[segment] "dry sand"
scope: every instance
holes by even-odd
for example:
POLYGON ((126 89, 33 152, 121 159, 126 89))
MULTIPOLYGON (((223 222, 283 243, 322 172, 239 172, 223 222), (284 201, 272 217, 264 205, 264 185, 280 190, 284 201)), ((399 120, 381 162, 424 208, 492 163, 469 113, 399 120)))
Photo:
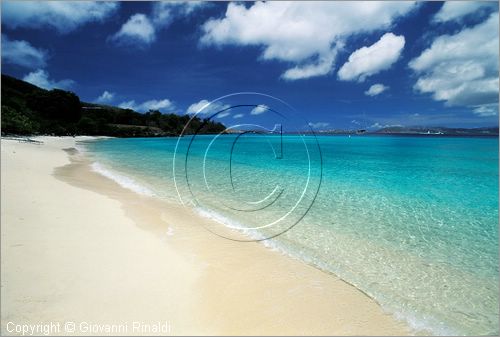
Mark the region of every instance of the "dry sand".
POLYGON ((241 243, 220 238, 209 233, 200 224, 208 221, 187 208, 139 195, 92 171, 89 160, 75 150, 75 142, 82 138, 39 137, 45 144, 39 145, 1 139, 1 334, 13 334, 11 330, 23 323, 33 327, 37 324, 60 323, 60 329, 54 328, 50 334, 107 334, 106 329, 122 327, 118 334, 157 334, 151 330, 158 326, 169 329, 158 334, 184 335, 188 334, 283 335, 287 334, 370 335, 402 335, 411 333, 405 325, 384 312, 378 304, 356 288, 329 274, 256 243, 241 243), (75 332, 67 331, 65 322, 74 322, 75 332), (86 331, 92 323, 93 333, 86 331))

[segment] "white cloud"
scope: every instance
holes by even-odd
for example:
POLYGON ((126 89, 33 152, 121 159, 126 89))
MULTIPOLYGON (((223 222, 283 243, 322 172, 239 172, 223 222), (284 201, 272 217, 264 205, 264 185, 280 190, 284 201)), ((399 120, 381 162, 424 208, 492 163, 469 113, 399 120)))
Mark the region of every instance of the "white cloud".
POLYGON ((136 106, 135 100, 129 100, 131 101, 126 101, 119 104, 118 107, 125 109, 130 109, 134 110, 137 105, 136 106))
POLYGON ((375 84, 371 86, 370 87, 366 92, 365 90, 365 95, 371 96, 375 96, 380 94, 388 89, 389 89, 389 87, 382 84, 375 84))
POLYGON ((59 89, 68 89, 73 86, 75 82, 69 79, 65 79, 58 81, 51 80, 48 73, 45 70, 39 69, 32 72, 23 77, 23 80, 39 87, 49 90, 56 88, 59 89))
POLYGON ((318 56, 318 60, 314 63, 302 65, 298 65, 293 68, 287 70, 282 74, 282 78, 286 80, 292 80, 303 79, 318 76, 326 75, 332 72, 338 48, 335 48, 321 56, 318 56))
POLYGON ((493 7, 496 5, 496 2, 472 1, 446 1, 437 14, 433 17, 435 22, 443 22, 455 20, 458 20, 469 14, 473 13, 477 11, 482 8, 493 7))
POLYGON ((156 34, 155 29, 153 25, 147 16, 143 14, 136 14, 131 16, 127 22, 123 24, 119 31, 112 36, 111 40, 120 44, 135 45, 139 44, 148 45, 152 43, 156 38, 156 34))
POLYGON ((389 28, 395 18, 404 15, 416 6, 413 2, 381 1, 353 2, 313 2, 271 1, 269 2, 256 2, 251 5, 230 2, 227 7, 225 17, 220 19, 211 19, 203 25, 204 34, 199 42, 206 46, 213 45, 217 46, 230 45, 257 46, 264 48, 261 55, 261 60, 279 60, 295 64, 282 75, 284 79, 293 80, 329 74, 333 68, 337 52, 344 44, 345 39, 354 34, 389 28))
POLYGON ((377 122, 367 128, 370 129, 379 129, 391 127, 403 127, 403 125, 399 124, 387 124, 383 125, 378 122, 377 122))
POLYGON ((230 112, 226 112, 228 111, 224 112, 223 112, 217 115, 217 118, 221 118, 226 117, 230 115, 230 112))
POLYGON ((397 36, 392 33, 385 33, 377 42, 372 45, 367 47, 365 46, 355 51, 350 55, 348 60, 340 69, 338 73, 339 80, 350 81, 354 80, 363 81, 369 76, 373 75, 390 68, 390 66, 398 60, 405 45, 405 40, 404 36, 397 36))
POLYGON ((129 109, 140 112, 146 112, 150 110, 166 110, 164 109, 171 110, 175 108, 175 107, 172 101, 168 99, 163 99, 161 100, 149 100, 142 103, 137 104, 134 100, 123 102, 119 105, 120 108, 129 109))
POLYGON ((197 10, 207 6, 208 5, 207 1, 169 1, 170 4, 176 4, 181 7, 181 11, 186 15, 188 15, 197 10))
POLYGON ((206 113, 204 110, 209 108, 209 103, 211 103, 207 100, 202 100, 198 102, 191 104, 188 108, 186 112, 187 114, 206 113))
POLYGON ((138 110, 141 111, 155 110, 166 109, 173 109, 174 107, 173 103, 168 99, 164 99, 162 100, 150 100, 140 104, 138 110))
POLYGON ((119 6, 119 3, 115 2, 73 1, 2 1, 2 23, 11 28, 24 27, 30 28, 51 27, 57 30, 61 33, 67 33, 86 23, 101 21, 114 13, 119 6))
MULTIPOLYGON (((230 107, 230 105, 221 103, 222 102, 215 102, 211 103, 207 100, 204 99, 196 103, 191 104, 186 111, 186 114, 211 114, 216 113, 222 110, 226 109, 230 107)), ((219 114, 224 114, 224 112, 223 112, 219 114)))
POLYGON ((154 3, 152 11, 152 22, 158 27, 163 27, 167 26, 177 17, 183 17, 188 16, 196 10, 200 9, 208 5, 210 3, 203 1, 162 1, 154 3))
POLYGON ((270 108, 266 105, 259 105, 252 109, 253 110, 249 113, 252 115, 258 115, 263 113, 267 111, 270 108))
POLYGON ((155 41, 160 30, 167 27, 173 22, 175 18, 179 18, 186 17, 196 10, 205 6, 206 2, 192 1, 162 1, 153 3, 150 15, 139 13, 132 15, 122 26, 119 31, 110 37, 110 40, 122 45, 144 47, 149 45, 155 41))
POLYGON ((496 104, 498 100, 499 89, 498 66, 499 35, 498 13, 493 13, 487 21, 470 28, 466 28, 454 35, 443 35, 436 38, 428 49, 424 50, 421 55, 411 61, 408 65, 420 76, 413 88, 422 93, 430 93, 435 100, 444 101, 446 106, 468 106, 474 109, 481 115, 481 106, 496 104))
POLYGON ((473 111, 476 114, 482 117, 486 117, 498 115, 499 108, 498 104, 488 104, 484 105, 476 106, 473 111))
POLYGON ((244 117, 244 114, 243 114, 239 113, 241 114, 236 114, 232 117, 236 119, 244 117))
POLYGON ((105 91, 96 99, 96 102, 101 103, 107 103, 111 102, 114 98, 115 94, 111 92, 105 91))
POLYGON ((38 49, 32 46, 29 42, 22 40, 10 40, 6 35, 2 34, 1 36, 2 48, 1 53, 2 59, 7 63, 19 65, 28 68, 39 68, 45 66, 48 55, 46 51, 42 49, 38 49))
POLYGON ((315 129, 319 129, 327 127, 331 124, 327 122, 321 122, 311 123, 312 122, 308 123, 310 127, 314 128, 315 129))

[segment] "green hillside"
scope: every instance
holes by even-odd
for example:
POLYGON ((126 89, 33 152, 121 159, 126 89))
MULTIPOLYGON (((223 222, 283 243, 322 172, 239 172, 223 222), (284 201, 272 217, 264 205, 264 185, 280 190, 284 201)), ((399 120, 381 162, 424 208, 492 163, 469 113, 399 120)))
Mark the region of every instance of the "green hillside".
MULTIPOLYGON (((100 135, 126 137, 177 136, 191 117, 186 115, 164 114, 158 111, 150 111, 146 113, 139 113, 129 109, 123 109, 118 107, 81 102, 78 96, 72 92, 56 89, 48 91, 21 80, 2 74, 1 85, 1 135, 15 134, 20 135, 48 134, 59 135, 100 135)), ((193 133, 200 129, 199 133, 219 133, 225 129, 223 124, 196 118, 191 122, 187 133, 193 133)))

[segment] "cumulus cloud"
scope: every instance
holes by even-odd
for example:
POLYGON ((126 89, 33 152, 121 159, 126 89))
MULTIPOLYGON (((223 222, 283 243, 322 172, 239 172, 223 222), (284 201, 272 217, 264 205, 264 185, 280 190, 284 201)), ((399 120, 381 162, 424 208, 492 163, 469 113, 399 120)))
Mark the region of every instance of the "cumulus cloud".
POLYGON ((350 55, 348 60, 340 69, 338 73, 338 79, 346 81, 353 81, 351 80, 363 81, 368 77, 388 69, 398 60, 405 45, 405 40, 404 36, 397 36, 392 33, 385 33, 377 42, 372 45, 367 47, 365 46, 355 51, 350 55))
POLYGON ((162 1, 154 3, 152 11, 152 20, 154 24, 158 27, 163 27, 167 26, 174 21, 175 17, 184 17, 188 16, 195 11, 204 7, 208 5, 208 3, 203 1, 162 1))
POLYGON ((119 31, 110 37, 110 40, 121 45, 145 47, 149 45, 155 41, 158 33, 162 29, 168 27, 176 18, 189 16, 193 12, 198 9, 204 7, 207 3, 195 1, 161 1, 153 3, 151 12, 149 15, 138 13, 131 16, 122 26, 119 31))
POLYGON ((327 127, 331 124, 327 122, 319 122, 311 123, 310 121, 309 126, 315 129, 319 129, 327 127))
POLYGON ((147 16, 143 14, 136 14, 131 16, 127 22, 123 24, 119 31, 112 36, 111 40, 119 44, 128 44, 132 45, 141 44, 148 45, 153 42, 156 38, 156 34, 155 29, 153 25, 147 16))
POLYGON ((49 77, 49 73, 42 69, 39 69, 35 71, 30 73, 23 77, 23 80, 39 87, 49 90, 56 88, 59 89, 68 89, 72 87, 75 82, 69 79, 64 79, 59 81, 51 80, 49 77))
POLYGON ((101 21, 115 12, 119 6, 119 3, 115 2, 71 1, 2 1, 2 23, 11 28, 17 28, 19 27, 28 28, 52 27, 61 33, 67 33, 86 23, 101 21))
POLYGON ((202 26, 204 33, 200 41, 201 45, 210 46, 238 45, 247 46, 256 46, 264 48, 261 55, 261 60, 277 60, 295 64, 282 74, 283 79, 294 80, 329 74, 333 69, 337 52, 344 44, 345 39, 354 34, 389 28, 395 18, 405 15, 416 5, 411 2, 378 2, 373 1, 361 2, 316 2, 312 3, 285 1, 255 2, 250 6, 233 2, 229 3, 224 17, 220 19, 211 19, 202 26))
POLYGON ((263 113, 267 111, 270 108, 266 105, 259 105, 252 109, 253 110, 249 113, 252 115, 258 115, 263 113))
POLYGON ((235 114, 233 117, 233 118, 238 119, 244 117, 244 114, 240 114, 242 113, 238 114, 235 114))
POLYGON ((96 99, 96 102, 101 103, 107 103, 111 102, 114 98, 115 94, 111 92, 105 91, 96 99))
MULTIPOLYGON (((221 103, 222 102, 215 102, 211 103, 207 100, 203 99, 196 103, 191 104, 186 111, 186 114, 211 114, 216 113, 222 110, 226 109, 230 107, 230 105, 221 103)), ((220 113, 224 115, 225 112, 220 113)))
POLYGON ((120 108, 129 109, 140 112, 146 112, 150 110, 170 110, 175 108, 175 107, 172 101, 168 99, 155 100, 149 100, 142 103, 136 103, 134 100, 123 102, 119 105, 120 108))
POLYGON ((191 104, 188 108, 186 112, 187 114, 206 113, 202 110, 208 109, 210 102, 207 100, 202 100, 198 102, 191 104))
POLYGON ((332 72, 338 48, 335 48, 330 51, 324 55, 318 56, 318 60, 314 63, 302 65, 299 65, 287 70, 282 74, 282 78, 286 80, 294 80, 307 78, 324 75, 328 74, 332 72))
POLYGON ((370 87, 366 92, 365 90, 365 95, 371 96, 375 96, 380 94, 388 89, 389 89, 389 87, 382 84, 375 84, 371 86, 370 87))
POLYGON ((496 2, 472 1, 446 1, 437 14, 433 17, 435 22, 445 22, 449 21, 458 20, 481 9, 492 8, 496 6, 496 2))
POLYGON ((499 34, 498 13, 494 13, 482 23, 470 28, 466 28, 454 35, 443 35, 436 38, 428 49, 424 50, 418 57, 409 62, 409 66, 419 77, 413 88, 422 93, 430 93, 435 100, 444 101, 446 106, 469 106, 480 115, 492 109, 480 108, 498 103, 499 83, 498 73, 499 41, 499 34))
POLYGON ((21 66, 34 69, 44 67, 46 63, 48 56, 47 52, 42 49, 38 49, 33 46, 28 42, 23 40, 10 40, 6 35, 2 34, 1 36, 2 48, 1 55, 4 62, 21 66))

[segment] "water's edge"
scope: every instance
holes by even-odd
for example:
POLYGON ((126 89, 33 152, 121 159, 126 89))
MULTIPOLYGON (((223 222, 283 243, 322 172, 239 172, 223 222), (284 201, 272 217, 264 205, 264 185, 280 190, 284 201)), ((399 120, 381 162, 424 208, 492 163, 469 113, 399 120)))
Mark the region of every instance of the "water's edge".
MULTIPOLYGON (((412 312, 406 311, 388 306, 381 302, 377 296, 368 291, 366 291, 359 285, 342 276, 342 273, 338 273, 330 269, 326 266, 316 263, 313 259, 302 256, 288 250, 273 239, 260 241, 264 246, 290 258, 296 259, 302 262, 340 279, 344 282, 352 286, 379 305, 384 312, 391 315, 396 320, 402 322, 409 327, 412 334, 451 335, 461 335, 458 331, 446 326, 434 319, 421 317, 412 312)), ((129 173, 120 172, 119 163, 112 162, 118 166, 115 168, 110 168, 103 164, 97 161, 92 161, 91 170, 115 182, 122 187, 132 191, 140 195, 153 198, 157 198, 168 203, 174 202, 161 197, 146 186, 142 185, 129 173)), ((213 210, 202 209, 187 205, 197 214, 201 217, 215 221, 227 227, 240 227, 241 223, 235 220, 227 218, 213 210)), ((262 235, 258 232, 254 230, 240 231, 245 235, 252 239, 261 239, 262 235)), ((84 156, 87 151, 84 144, 80 144, 77 148, 84 156)))

